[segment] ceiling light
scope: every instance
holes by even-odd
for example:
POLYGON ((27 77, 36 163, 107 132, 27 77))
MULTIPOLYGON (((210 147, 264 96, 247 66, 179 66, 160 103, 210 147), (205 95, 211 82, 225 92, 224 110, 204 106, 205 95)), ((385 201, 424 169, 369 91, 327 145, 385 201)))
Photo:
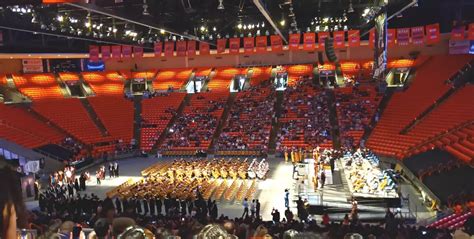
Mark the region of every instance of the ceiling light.
POLYGON ((245 26, 244 24, 243 29, 246 30, 247 28, 246 24, 245 26))
POLYGON ((241 23, 240 22, 237 26, 238 29, 242 29, 242 27, 243 27, 241 23))
POLYGON ((165 30, 164 29, 160 29, 160 33, 163 34, 165 34, 165 30))
POLYGON ((85 27, 89 28, 91 25, 91 23, 90 22, 86 22, 85 25, 85 27))
POLYGON ((223 0, 219 0, 219 4, 217 8, 219 10, 224 10, 225 8, 223 4, 223 0))
POLYGON ((62 15, 58 15, 60 16, 57 16, 57 19, 59 22, 63 22, 64 18, 62 15))
POLYGON ((326 17, 324 19, 323 17, 323 22, 326 23, 330 20, 328 19, 330 18, 326 17))
POLYGON ((205 27, 203 26, 201 26, 200 29, 201 32, 204 32, 205 31, 205 27))
POLYGON ((216 27, 213 27, 213 31, 217 31, 216 27))
POLYGON ((286 22, 284 19, 280 21, 280 25, 283 26, 287 23, 286 22))
POLYGON ((265 23, 263 21, 261 26, 262 26, 263 29, 265 27, 265 23))

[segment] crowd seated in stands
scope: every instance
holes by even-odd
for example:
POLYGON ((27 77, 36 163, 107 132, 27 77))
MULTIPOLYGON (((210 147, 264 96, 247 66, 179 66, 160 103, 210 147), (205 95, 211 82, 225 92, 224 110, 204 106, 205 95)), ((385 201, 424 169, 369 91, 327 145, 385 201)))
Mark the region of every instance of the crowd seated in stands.
POLYGON ((317 91, 312 87, 310 79, 305 79, 297 82, 295 86, 286 88, 285 97, 283 104, 283 111, 279 120, 281 132, 278 134, 277 145, 277 150, 281 150, 286 147, 315 147, 318 145, 324 148, 332 147, 331 127, 329 119, 329 113, 327 99, 327 93, 324 91, 317 91))
POLYGON ((336 105, 338 116, 341 145, 348 147, 358 147, 360 139, 368 126, 378 104, 379 99, 374 89, 367 87, 353 87, 351 88, 340 88, 335 90, 336 96, 336 105))
POLYGON ((247 91, 238 93, 229 114, 228 119, 222 131, 216 146, 217 150, 254 150, 256 149, 266 151, 268 146, 273 115, 273 107, 275 103, 275 93, 270 88, 265 89, 262 87, 255 87, 247 91))
POLYGON ((192 96, 190 103, 190 105, 186 106, 182 115, 176 119, 175 123, 169 130, 168 135, 162 146, 166 149, 187 149, 191 150, 202 149, 207 149, 209 146, 215 130, 217 126, 227 100, 228 93, 221 94, 217 93, 200 93, 192 96))

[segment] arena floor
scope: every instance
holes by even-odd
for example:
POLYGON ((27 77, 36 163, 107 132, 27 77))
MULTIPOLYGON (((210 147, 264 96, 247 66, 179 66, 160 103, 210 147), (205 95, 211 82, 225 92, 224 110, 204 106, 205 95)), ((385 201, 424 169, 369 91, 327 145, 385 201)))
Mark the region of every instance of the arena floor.
MULTIPOLYGON (((261 204, 261 215, 264 220, 271 220, 271 213, 274 208, 278 209, 283 217, 285 209, 284 204, 284 188, 294 189, 295 180, 292 179, 293 168, 291 163, 286 163, 281 159, 269 159, 270 170, 265 180, 259 180, 258 188, 254 198, 258 198, 261 204)), ((156 163, 172 161, 175 158, 163 158, 150 157, 146 158, 130 158, 119 161, 120 169, 120 177, 116 178, 110 178, 106 175, 106 179, 102 181, 101 185, 96 185, 95 176, 88 182, 86 192, 80 193, 95 194, 100 198, 104 198, 107 192, 123 183, 131 178, 137 179, 141 178, 140 172, 144 169, 156 163)), ((420 200, 421 196, 414 189, 411 185, 406 184, 402 184, 401 187, 402 194, 410 196, 410 204, 403 208, 403 212, 408 212, 408 206, 412 212, 417 211, 416 216, 419 221, 433 216, 434 214, 430 212, 422 205, 420 200)), ((332 202, 336 204, 341 208, 350 207, 350 202, 345 202, 345 198, 348 194, 344 185, 327 185, 324 189, 324 191, 320 190, 313 195, 323 195, 323 204, 329 204, 332 202)), ((243 212, 242 202, 238 201, 227 201, 223 199, 218 202, 219 215, 223 214, 232 218, 241 216, 243 212)), ((382 217, 385 213, 385 208, 369 208, 373 212, 366 215, 360 215, 361 219, 373 217, 374 213, 382 217)), ((340 167, 336 167, 334 183, 338 184, 342 183, 341 176, 340 167)), ((28 209, 37 207, 37 201, 27 202, 28 209)), ((87 170, 93 175, 101 165, 97 165, 87 170)), ((296 203, 290 203, 290 207, 296 216, 296 203)), ((334 219, 342 218, 344 214, 330 216, 334 219)), ((320 216, 313 215, 313 219, 320 219, 320 216)), ((290 199, 297 197, 290 194, 290 199)))

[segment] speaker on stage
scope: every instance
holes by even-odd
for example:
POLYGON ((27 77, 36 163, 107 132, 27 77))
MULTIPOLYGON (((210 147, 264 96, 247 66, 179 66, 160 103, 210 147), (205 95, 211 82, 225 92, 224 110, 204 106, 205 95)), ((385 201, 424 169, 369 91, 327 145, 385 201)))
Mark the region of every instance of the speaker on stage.
POLYGON ((323 54, 322 52, 318 52, 318 55, 319 65, 324 65, 324 61, 323 54))
POLYGON ((325 39, 325 49, 326 55, 329 61, 332 62, 337 62, 338 60, 334 50, 334 41, 333 39, 328 37, 328 38, 325 39))

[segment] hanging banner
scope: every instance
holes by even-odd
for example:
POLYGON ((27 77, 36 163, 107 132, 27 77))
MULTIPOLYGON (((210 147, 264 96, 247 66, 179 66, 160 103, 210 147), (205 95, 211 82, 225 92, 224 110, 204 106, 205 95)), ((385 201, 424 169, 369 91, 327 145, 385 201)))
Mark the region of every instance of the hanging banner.
POLYGON ((348 33, 348 41, 349 47, 356 47, 360 46, 360 31, 358 30, 349 30, 348 33))
POLYGON ((111 55, 111 50, 110 46, 101 46, 101 52, 102 60, 105 61, 109 59, 110 59, 111 55))
POLYGON ((316 36, 314 32, 308 32, 303 34, 303 49, 309 51, 313 51, 315 48, 315 40, 316 36))
POLYGON ((281 51, 282 51, 282 40, 280 36, 278 35, 272 35, 271 37, 270 35, 271 47, 272 51, 276 52, 281 51))
POLYGON ((387 29, 387 46, 390 47, 394 47, 396 44, 396 29, 387 29))
POLYGON ((254 38, 252 37, 245 37, 244 40, 244 52, 248 54, 249 53, 253 53, 254 51, 254 38))
POLYGON ((469 54, 470 49, 471 45, 469 40, 449 40, 449 54, 455 55, 458 54, 469 54))
POLYGON ((400 28, 398 29, 397 30, 397 44, 400 46, 407 46, 409 44, 410 36, 410 29, 408 28, 400 28))
POLYGON ((185 40, 181 40, 176 42, 176 48, 177 56, 186 56, 187 46, 186 42, 185 40))
POLYGON ((329 37, 329 32, 319 32, 318 34, 318 38, 319 48, 322 49, 325 47, 325 39, 329 37))
POLYGON ((3 36, 3 32, 4 31, 0 30, 0 46, 3 46, 4 44, 3 36))
POLYGON ((218 39, 217 42, 217 53, 224 53, 226 48, 227 40, 228 39, 224 38, 222 39, 218 39))
POLYGON ((196 41, 192 40, 191 40, 187 42, 187 55, 190 56, 195 56, 196 54, 196 41))
POLYGON ((451 39, 449 40, 464 40, 465 38, 465 26, 455 26, 457 27, 453 27, 451 34, 451 39))
POLYGON ((80 0, 42 0, 42 3, 45 4, 51 4, 66 3, 80 2, 80 0))
POLYGON ((132 46, 128 45, 123 45, 122 48, 122 57, 125 58, 131 58, 132 56, 132 46))
POLYGON ((161 57, 162 52, 163 44, 162 42, 155 42, 154 45, 154 49, 155 57, 161 57))
POLYGON ((111 47, 112 51, 112 58, 117 60, 121 58, 121 52, 122 50, 120 45, 115 45, 111 47))
POLYGON ((173 56, 174 54, 174 43, 176 42, 172 41, 167 41, 166 43, 165 41, 164 48, 164 55, 167 56, 173 56))
POLYGON ((229 41, 229 49, 230 53, 239 53, 240 45, 240 38, 230 38, 229 41))
POLYGON ((23 59, 22 62, 22 67, 23 73, 43 73, 44 69, 43 60, 41 59, 23 59))
POLYGON ((300 40, 300 34, 298 33, 293 33, 295 34, 290 34, 289 37, 289 49, 292 50, 297 50, 299 48, 300 40))
POLYGON ((143 47, 135 46, 133 46, 133 54, 134 58, 142 58, 144 53, 143 47))
POLYGON ((424 26, 420 26, 416 27, 412 27, 411 29, 411 33, 412 43, 415 45, 420 45, 424 44, 425 40, 424 26))
POLYGON ((474 23, 470 23, 468 29, 468 40, 474 40, 474 23))
POLYGON ((257 36, 256 39, 256 51, 259 52, 265 52, 267 49, 267 36, 257 36))
POLYGON ((334 33, 333 31, 334 44, 334 48, 341 48, 345 47, 345 32, 343 31, 335 31, 334 33))
POLYGON ((383 11, 375 17, 374 21, 375 23, 375 41, 374 56, 373 79, 378 80, 376 81, 381 81, 385 80, 385 73, 387 66, 387 12, 383 11))
POLYGON ((431 24, 426 26, 426 32, 427 36, 426 40, 427 44, 434 44, 439 42, 440 38, 440 32, 439 23, 435 23, 437 24, 431 24))
POLYGON ((89 48, 89 60, 92 62, 98 62, 99 60, 99 46, 94 45, 90 45, 89 48))
POLYGON ((369 47, 374 48, 375 42, 375 30, 374 28, 370 30, 369 33, 369 43, 368 41, 369 47))
POLYGON ((210 53, 210 47, 208 43, 206 42, 200 42, 199 45, 199 49, 200 55, 209 55, 210 53))

